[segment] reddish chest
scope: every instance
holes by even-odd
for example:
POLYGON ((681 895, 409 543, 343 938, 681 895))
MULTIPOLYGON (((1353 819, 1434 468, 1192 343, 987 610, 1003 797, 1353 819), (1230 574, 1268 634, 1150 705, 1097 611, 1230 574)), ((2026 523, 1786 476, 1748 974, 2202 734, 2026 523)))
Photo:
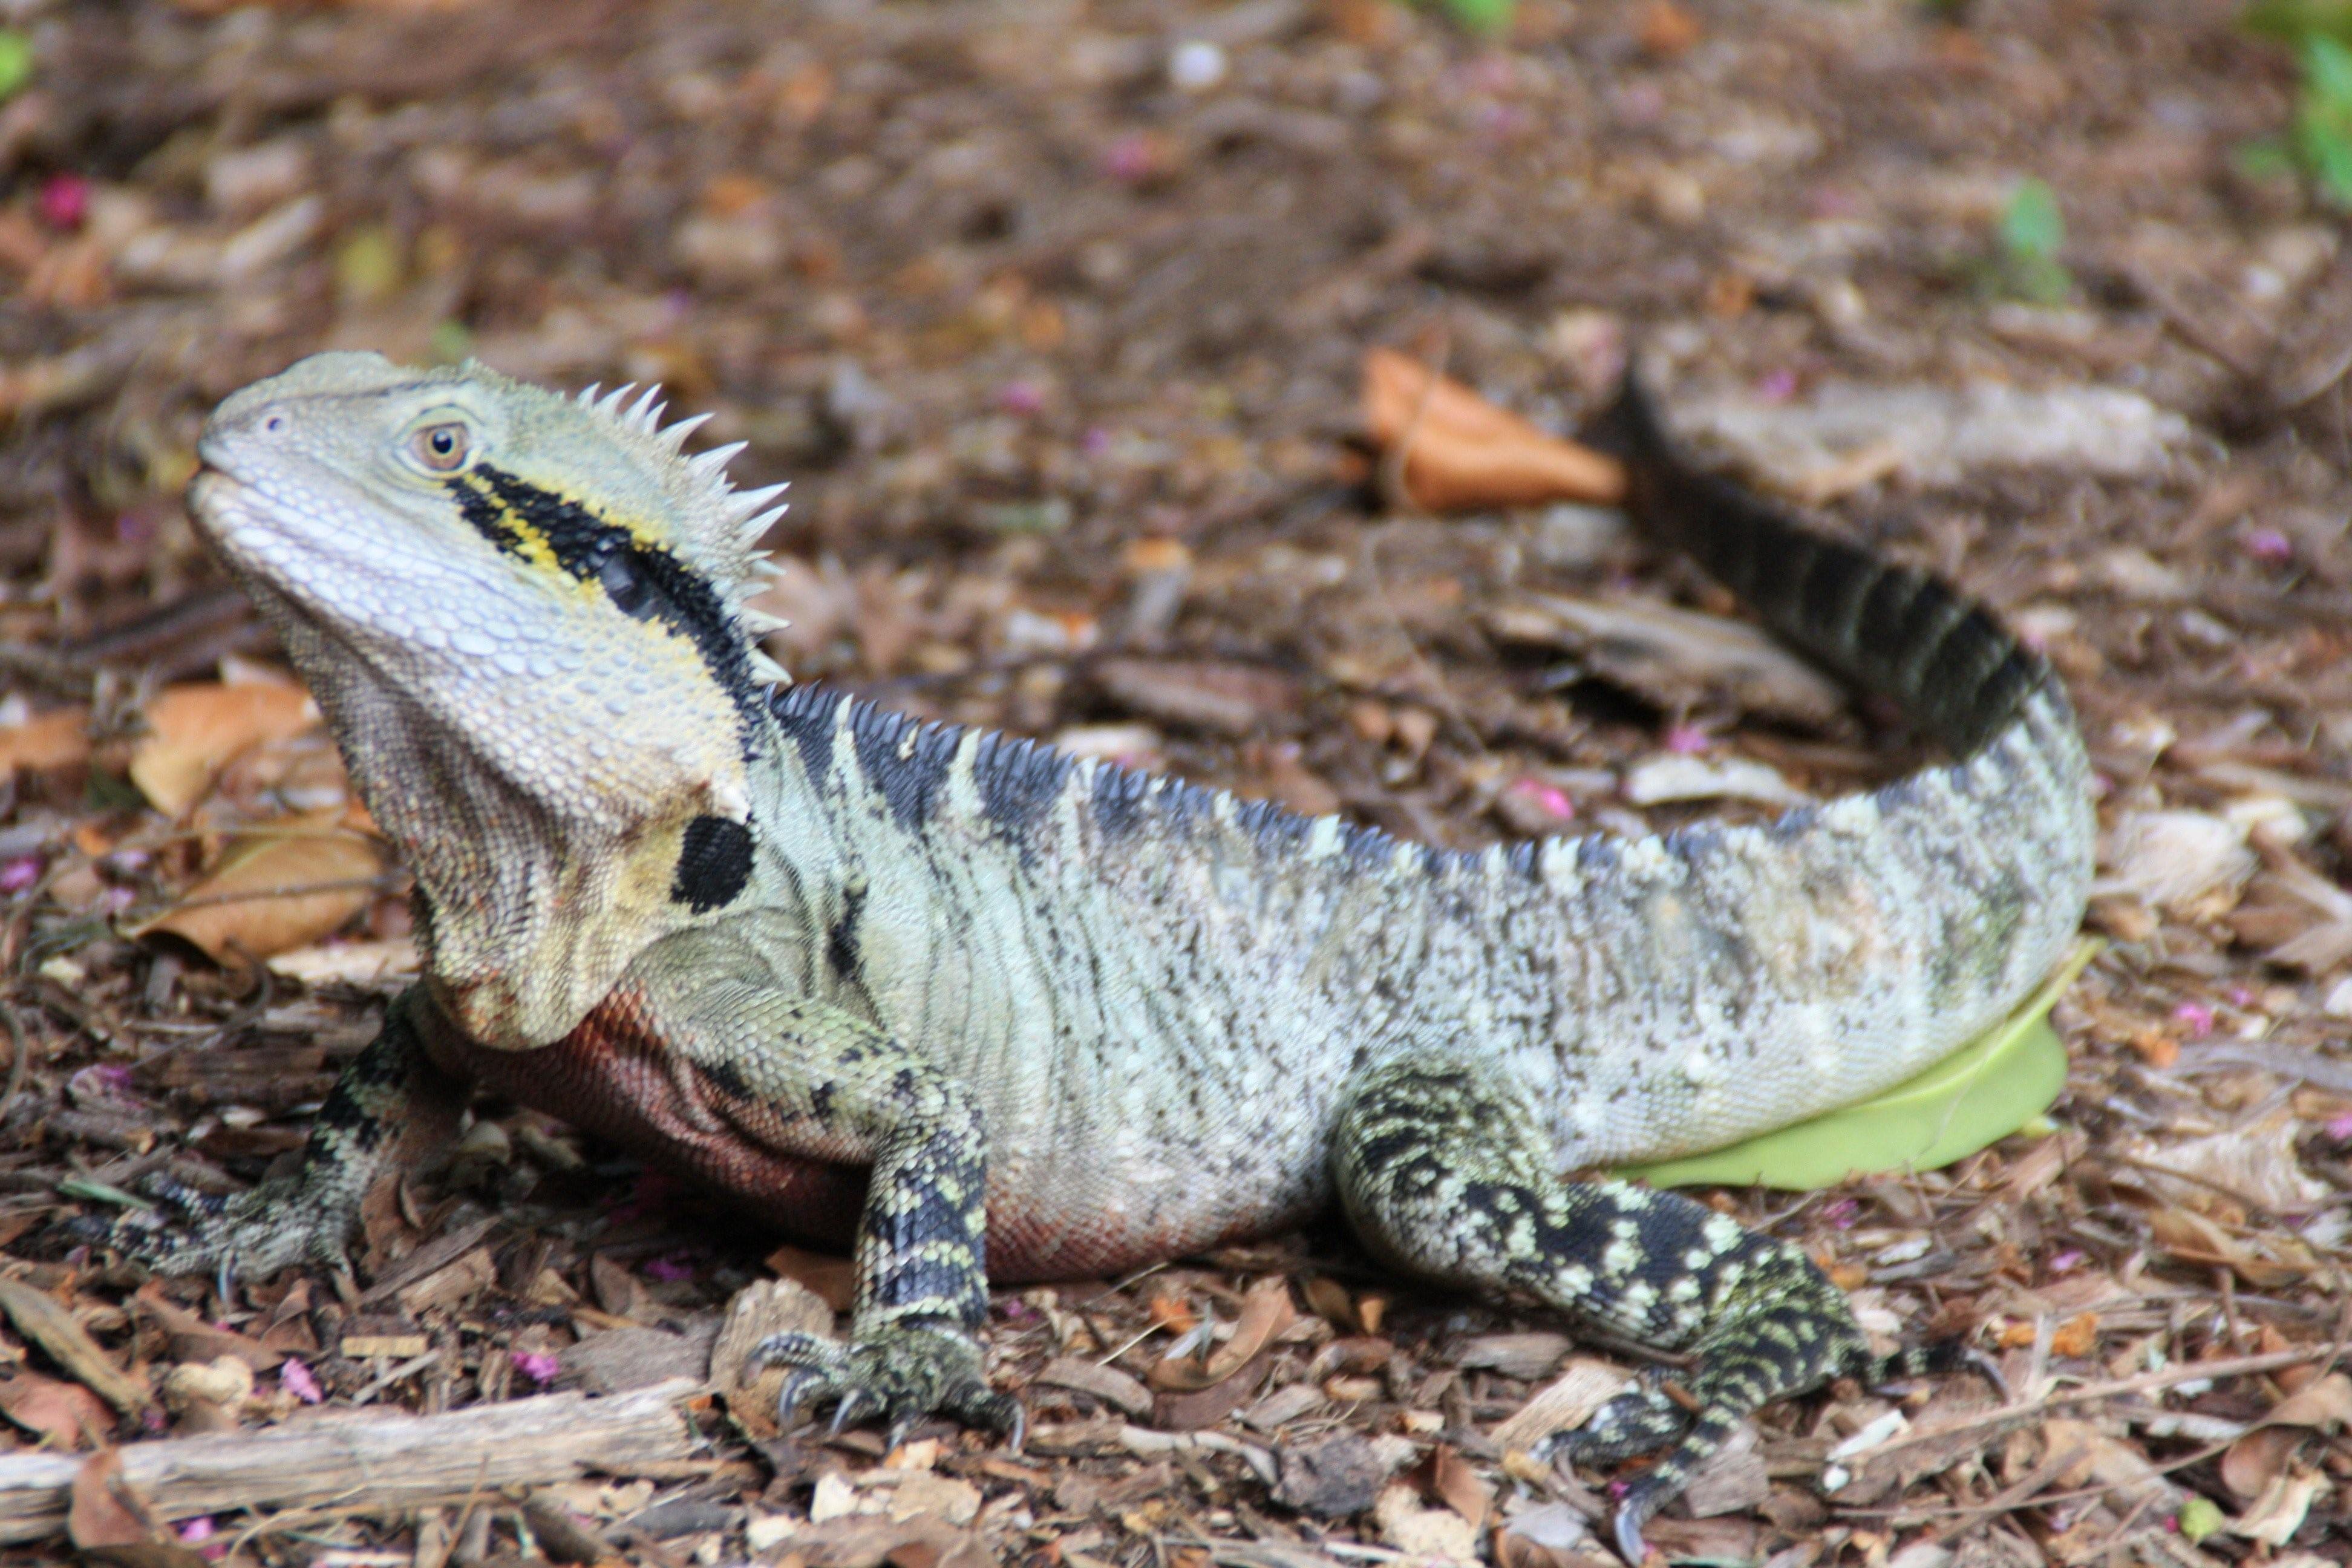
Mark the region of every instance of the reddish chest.
POLYGON ((827 1245, 847 1246, 865 1198, 866 1170, 777 1151, 745 1135, 722 1090, 665 1044, 647 1018, 638 992, 617 989, 562 1041, 529 1051, 498 1051, 466 1043, 444 1050, 444 1066, 507 1097, 592 1131, 693 1183, 719 1191, 793 1236, 827 1245))

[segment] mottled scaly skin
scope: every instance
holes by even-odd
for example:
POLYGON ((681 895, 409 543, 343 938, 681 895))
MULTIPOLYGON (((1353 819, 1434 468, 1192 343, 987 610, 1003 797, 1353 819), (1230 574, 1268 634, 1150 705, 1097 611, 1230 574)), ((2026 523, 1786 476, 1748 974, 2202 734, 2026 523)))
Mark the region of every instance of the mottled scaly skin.
POLYGON ((1696 1353, 1685 1402, 1646 1385, 1607 1407, 1566 1449, 1593 1460, 1668 1447, 1624 1498, 1622 1545, 1748 1411, 1832 1377, 1923 1366, 1918 1353, 1875 1359, 1843 1300, 1801 1255, 1675 1195, 1562 1180, 1562 1170, 1712 1147, 1857 1100, 1918 1071, 2006 1014, 2056 962, 2080 918, 2092 846, 2083 750, 2049 669, 1940 583, 1827 541, 1676 461, 1632 387, 1614 417, 1638 513, 1826 664, 1900 701, 1954 752, 1953 763, 1758 826, 1712 826, 1643 840, 1559 839, 1458 855, 978 731, 919 724, 818 689, 769 693, 746 596, 772 497, 730 490, 721 453, 688 459, 649 399, 566 400, 478 369, 414 373, 366 355, 322 355, 236 395, 207 425, 194 509, 319 696, 372 810, 416 869, 427 972, 320 1116, 301 1175, 163 1232, 116 1232, 161 1267, 266 1268, 340 1251, 365 1188, 482 1079, 729 1192, 802 1235, 855 1240, 861 1287, 847 1344, 787 1335, 761 1352, 799 1370, 788 1392, 902 1426, 929 1410, 1018 1431, 1018 1407, 983 1381, 976 1340, 989 1280, 1097 1274, 1282 1227, 1337 1200, 1368 1247, 1410 1268, 1487 1292, 1520 1292, 1622 1337, 1696 1353))

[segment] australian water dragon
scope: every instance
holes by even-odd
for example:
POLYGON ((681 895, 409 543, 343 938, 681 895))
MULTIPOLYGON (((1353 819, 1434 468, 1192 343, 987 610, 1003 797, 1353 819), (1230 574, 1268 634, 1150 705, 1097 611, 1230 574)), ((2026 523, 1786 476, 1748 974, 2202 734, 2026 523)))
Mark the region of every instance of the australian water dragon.
POLYGON ((798 1370, 786 1394, 901 1426, 929 1412, 1018 1432, 1020 1406, 984 1380, 979 1343, 990 1281, 1094 1276, 1287 1226, 1335 1200, 1370 1250, 1417 1274, 1540 1302, 1608 1334, 1690 1353, 1681 1394, 1639 1383, 1559 1447, 1587 1462, 1668 1450, 1624 1490, 1618 1539, 1638 1557, 1642 1524, 1747 1412, 1832 1377, 1920 1369, 1920 1352, 1874 1356, 1845 1299, 1802 1255, 1683 1197, 1559 1173, 1721 1144, 1855 1100, 1918 1071, 2002 1016, 2047 972, 2074 934, 2091 867, 2084 748, 2048 666, 1938 580, 1829 540, 1675 459, 1638 391, 1622 402, 1636 515, 1746 597, 1780 633, 1861 686, 1894 697, 1956 760, 1769 823, 1445 851, 981 731, 916 722, 824 689, 774 687, 752 610, 775 492, 731 489, 725 449, 689 457, 653 395, 563 397, 474 366, 423 372, 334 353, 237 392, 205 426, 191 502, 203 529, 270 620, 330 721, 366 804, 414 869, 425 969, 320 1110, 299 1175, 114 1238, 162 1268, 265 1270, 341 1252, 368 1184, 449 1131, 473 1081, 563 1117, 722 1190, 800 1235, 855 1241, 858 1289, 848 1342, 788 1335, 761 1352, 798 1370))

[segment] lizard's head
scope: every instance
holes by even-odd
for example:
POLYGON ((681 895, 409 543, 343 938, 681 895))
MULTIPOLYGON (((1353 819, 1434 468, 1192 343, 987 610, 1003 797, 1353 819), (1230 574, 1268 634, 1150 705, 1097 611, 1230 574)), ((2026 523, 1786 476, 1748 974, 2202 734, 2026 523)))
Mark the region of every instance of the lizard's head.
POLYGON ((782 674, 756 651, 751 635, 772 625, 740 604, 762 563, 751 548, 774 518, 772 493, 731 491, 722 471, 734 448, 687 458, 679 448, 698 419, 660 429, 655 395, 568 398, 476 366, 415 372, 367 353, 320 353, 231 395, 205 426, 192 509, 219 549, 294 640, 307 676, 331 686, 345 670, 315 666, 356 661, 518 783, 547 782, 542 805, 589 813, 705 786, 721 815, 742 816, 742 767, 763 680, 782 674))
POLYGON ((751 870, 751 761, 763 732, 764 680, 782 675, 754 646, 775 623, 741 604, 766 565, 753 547, 779 513, 772 492, 735 492, 722 472, 735 447, 687 458, 681 446, 698 420, 660 428, 655 395, 565 397, 474 366, 416 372, 366 353, 324 353, 234 394, 206 423, 189 500, 200 525, 273 623, 331 721, 368 805, 411 860, 432 908, 436 973, 485 994, 464 1004, 480 1034, 535 1041, 561 1030, 645 942, 734 900, 751 870))

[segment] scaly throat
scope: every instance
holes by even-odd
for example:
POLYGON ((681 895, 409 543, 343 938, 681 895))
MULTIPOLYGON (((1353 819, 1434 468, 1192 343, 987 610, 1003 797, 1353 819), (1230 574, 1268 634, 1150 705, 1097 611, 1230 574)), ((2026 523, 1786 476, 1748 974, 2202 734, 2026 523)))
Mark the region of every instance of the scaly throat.
POLYGON ((634 803, 627 820, 567 816, 532 796, 470 742, 275 595, 262 598, 338 740, 359 795, 416 878, 420 941, 428 984, 453 1018, 478 1043, 495 1049, 529 1049, 563 1037, 603 998, 630 963, 651 942, 735 902, 751 880, 754 842, 750 826, 715 810, 709 784, 634 803))

